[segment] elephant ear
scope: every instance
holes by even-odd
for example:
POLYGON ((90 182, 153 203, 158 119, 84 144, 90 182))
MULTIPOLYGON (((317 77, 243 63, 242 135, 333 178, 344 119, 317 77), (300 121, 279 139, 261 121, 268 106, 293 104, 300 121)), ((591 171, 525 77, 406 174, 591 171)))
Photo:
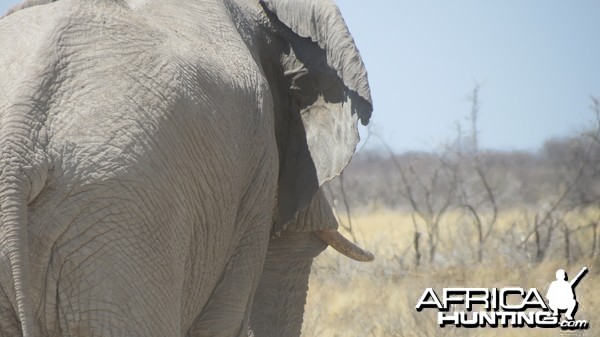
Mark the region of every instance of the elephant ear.
POLYGON ((359 140, 357 125, 359 118, 365 126, 371 117, 372 105, 366 70, 359 53, 337 6, 330 0, 260 0, 282 48, 277 60, 281 67, 282 89, 272 87, 276 116, 276 128, 280 159, 280 167, 277 214, 273 231, 274 235, 285 229, 287 223, 294 219, 299 211, 307 207, 322 184, 340 174, 351 158, 359 140))

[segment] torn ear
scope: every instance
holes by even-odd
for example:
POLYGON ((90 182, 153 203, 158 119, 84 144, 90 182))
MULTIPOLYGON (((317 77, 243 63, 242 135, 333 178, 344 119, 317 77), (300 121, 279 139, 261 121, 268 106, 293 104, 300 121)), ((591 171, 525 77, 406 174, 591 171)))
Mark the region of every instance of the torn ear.
POLYGON ((349 161, 359 140, 357 125, 359 118, 366 126, 371 114, 372 106, 366 71, 354 42, 336 5, 331 0, 260 0, 281 46, 280 55, 276 58, 282 74, 278 76, 283 83, 276 83, 274 102, 275 106, 277 138, 280 160, 277 214, 273 231, 275 235, 285 229, 288 223, 296 217, 297 213, 309 205, 322 184, 340 174, 349 161))

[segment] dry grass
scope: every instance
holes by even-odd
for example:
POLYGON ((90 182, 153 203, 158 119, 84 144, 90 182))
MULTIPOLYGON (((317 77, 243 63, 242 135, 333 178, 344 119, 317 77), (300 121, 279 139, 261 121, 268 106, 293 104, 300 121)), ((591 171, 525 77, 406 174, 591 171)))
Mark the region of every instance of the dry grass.
MULTIPOLYGON (((486 244, 486 253, 482 264, 475 263, 473 231, 465 228, 458 215, 449 215, 440 235, 439 255, 434 262, 415 267, 412 248, 414 229, 409 214, 387 211, 363 215, 355 219, 355 233, 359 242, 373 251, 377 256, 375 261, 370 263, 360 263, 348 260, 330 249, 317 258, 313 267, 303 329, 303 336, 344 337, 389 336, 558 336, 565 333, 557 329, 469 329, 448 327, 441 329, 436 324, 436 312, 428 310, 418 313, 414 308, 425 287, 440 289, 446 287, 497 287, 516 286, 526 288, 536 287, 544 294, 557 269, 564 268, 571 276, 587 265, 591 270, 577 286, 577 298, 580 306, 575 318, 589 320, 591 328, 582 332, 587 336, 600 336, 600 294, 592 292, 592 286, 600 279, 598 271, 600 265, 593 266, 589 253, 591 241, 591 230, 580 230, 574 233, 572 239, 573 251, 578 252, 569 266, 562 255, 560 232, 555 235, 553 250, 542 263, 534 263, 528 255, 531 242, 522 243, 529 230, 526 225, 528 216, 524 212, 518 211, 503 214, 493 236, 486 244)), ((570 215, 569 224, 575 228, 586 223, 590 217, 596 217, 599 213, 588 211, 570 215)))

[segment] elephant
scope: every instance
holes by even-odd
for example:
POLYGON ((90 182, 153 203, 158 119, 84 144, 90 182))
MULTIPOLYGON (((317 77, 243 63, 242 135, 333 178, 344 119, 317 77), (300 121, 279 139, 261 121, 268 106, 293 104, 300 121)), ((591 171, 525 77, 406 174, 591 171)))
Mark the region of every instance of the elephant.
POLYGON ((322 190, 323 184, 341 173, 350 160, 359 141, 358 122, 367 125, 373 109, 365 65, 334 0, 76 0, 40 1, 27 1, 0 20, 0 262, 0 336, 300 336, 311 261, 329 245, 355 260, 370 261, 373 255, 345 239, 337 231, 338 223, 322 190))

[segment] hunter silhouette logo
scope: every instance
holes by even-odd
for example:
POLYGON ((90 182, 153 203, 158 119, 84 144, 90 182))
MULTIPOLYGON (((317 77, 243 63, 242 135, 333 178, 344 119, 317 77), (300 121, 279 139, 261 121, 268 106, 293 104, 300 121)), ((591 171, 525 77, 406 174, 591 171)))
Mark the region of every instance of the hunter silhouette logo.
POLYGON ((566 312, 565 316, 567 320, 572 320, 578 306, 578 303, 575 296, 575 288, 583 276, 587 273, 588 269, 584 267, 571 282, 567 282, 567 275, 563 269, 556 270, 556 281, 552 282, 548 290, 546 297, 548 300, 548 306, 552 309, 554 316, 559 316, 561 311, 565 310, 566 312))
POLYGON ((468 328, 489 327, 524 327, 557 328, 574 330, 589 328, 589 322, 585 320, 575 320, 574 316, 578 308, 578 304, 575 292, 575 288, 589 270, 584 267, 570 282, 564 269, 559 269, 556 273, 556 280, 551 283, 546 294, 547 304, 536 288, 525 289, 518 287, 492 288, 443 288, 440 297, 433 288, 426 288, 417 303, 415 309, 420 312, 424 309, 438 309, 437 321, 440 327, 452 326, 468 328), (561 312, 565 312, 565 320, 560 320, 561 312))

